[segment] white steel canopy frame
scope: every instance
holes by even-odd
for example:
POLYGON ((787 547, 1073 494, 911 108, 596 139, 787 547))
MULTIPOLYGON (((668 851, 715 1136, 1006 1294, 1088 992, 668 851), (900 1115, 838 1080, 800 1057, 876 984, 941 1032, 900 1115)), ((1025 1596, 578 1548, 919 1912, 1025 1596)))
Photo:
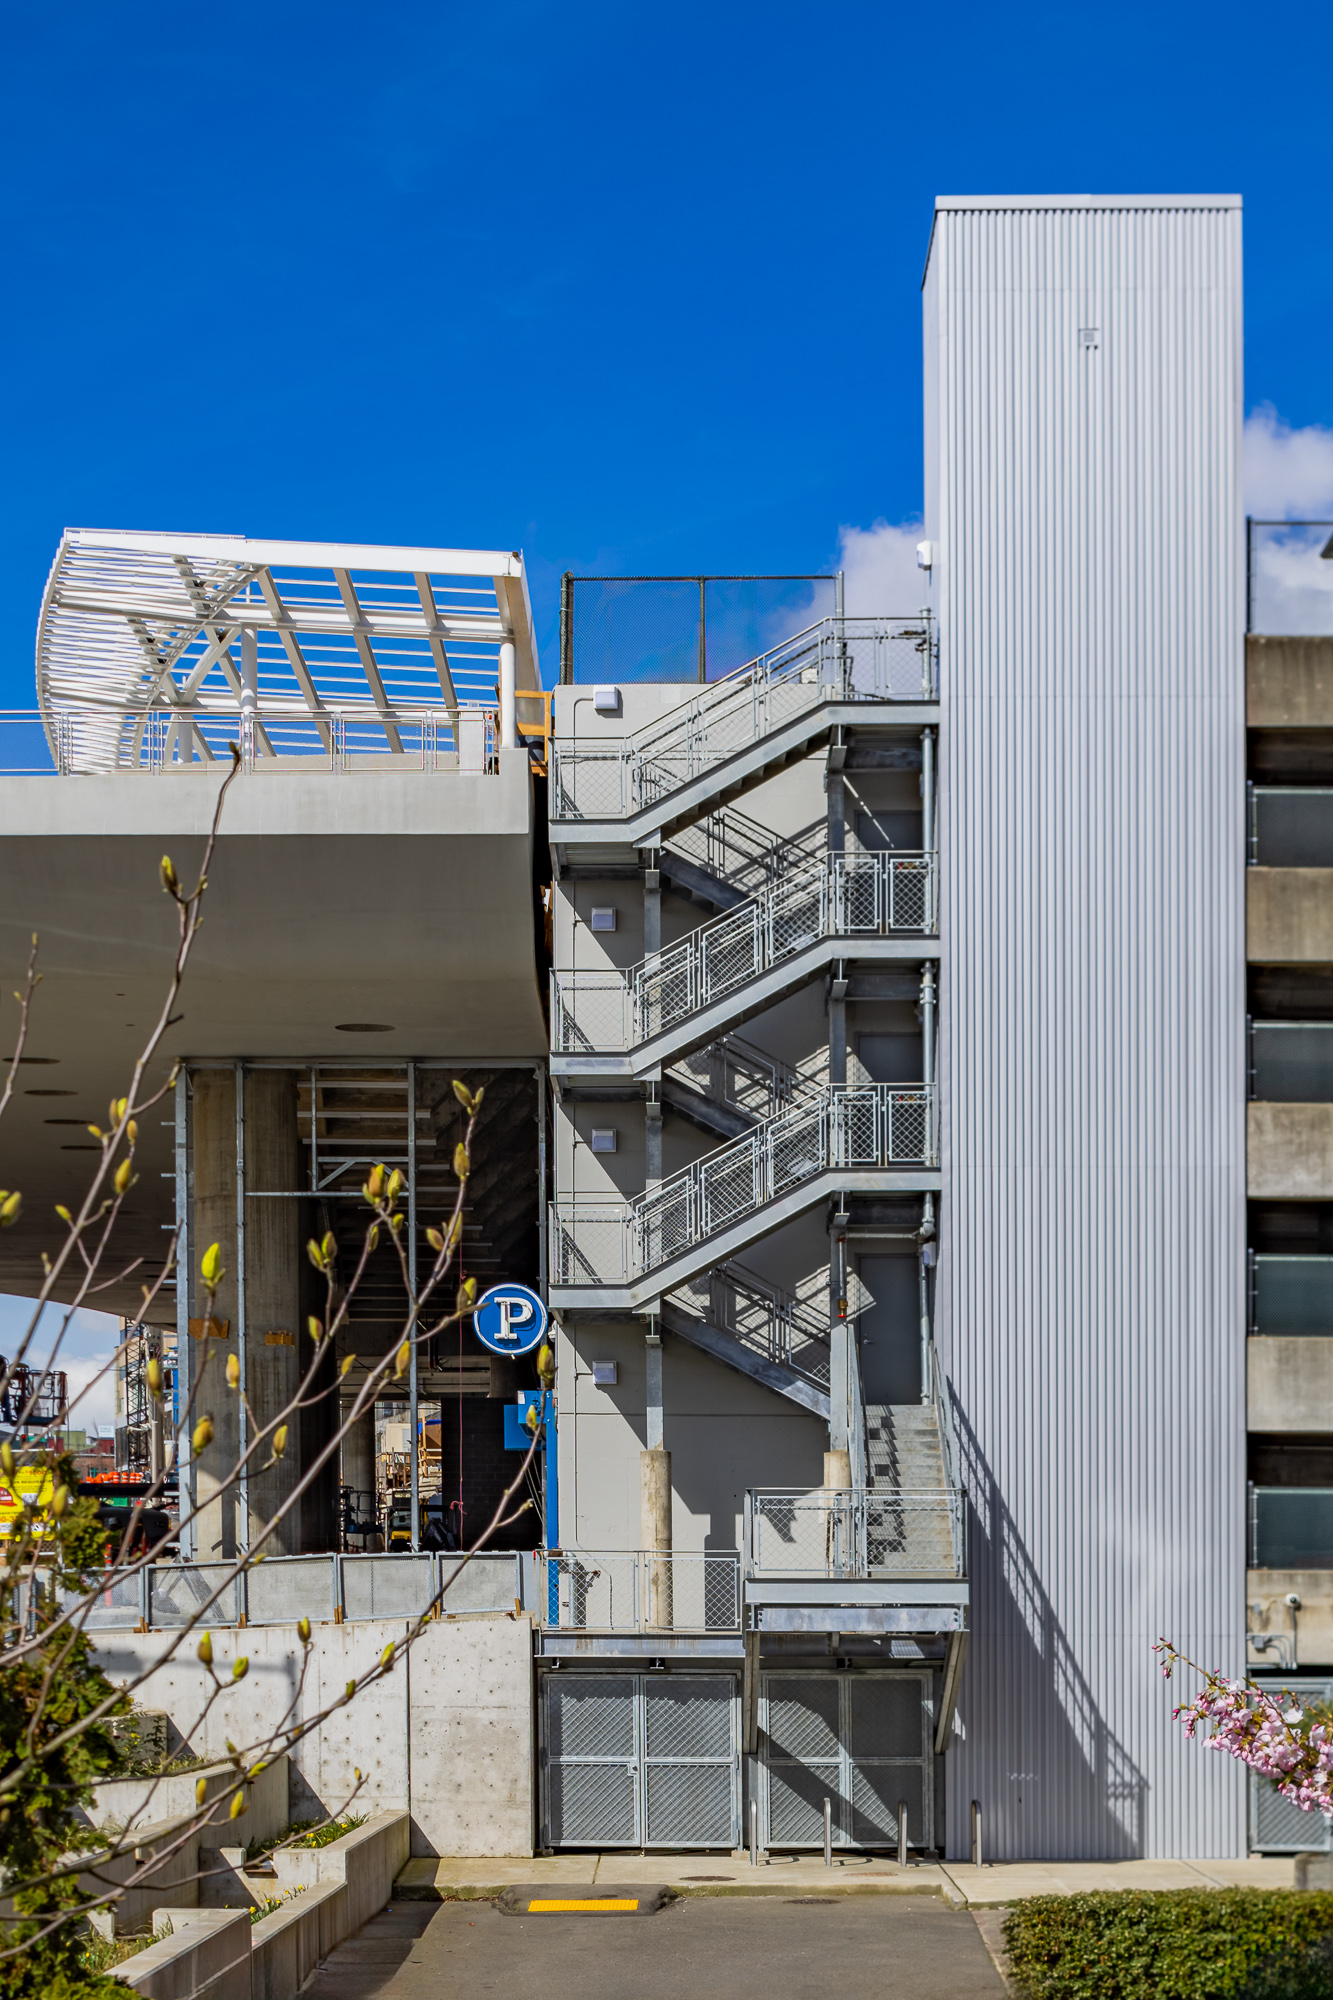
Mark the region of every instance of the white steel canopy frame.
POLYGON ((495 707, 503 649, 512 647, 516 689, 536 692, 541 683, 522 553, 259 540, 241 537, 70 529, 63 535, 45 589, 37 636, 37 697, 59 771, 101 772, 143 764, 145 733, 157 732, 153 763, 211 763, 248 715, 256 762, 322 750, 335 757, 349 744, 373 754, 403 757, 423 741, 427 718, 452 732, 458 709, 495 707))

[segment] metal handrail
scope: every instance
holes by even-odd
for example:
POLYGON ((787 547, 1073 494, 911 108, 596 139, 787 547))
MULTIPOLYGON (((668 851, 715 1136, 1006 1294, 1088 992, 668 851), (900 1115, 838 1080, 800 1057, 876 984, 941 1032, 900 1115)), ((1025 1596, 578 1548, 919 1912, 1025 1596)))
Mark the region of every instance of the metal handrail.
POLYGON ((714 683, 651 726, 619 741, 560 739, 553 746, 551 820, 627 817, 665 801, 694 779, 757 742, 800 713, 832 701, 933 701, 936 690, 936 642, 931 617, 925 613, 906 619, 833 616, 820 621, 714 683))
POLYGON ((755 1235, 764 1229, 761 1211, 770 1203, 826 1171, 886 1168, 898 1162, 933 1168, 936 1158, 934 1087, 873 1084, 826 1088, 706 1155, 630 1201, 618 1203, 570 1196, 551 1205, 554 1282, 574 1286, 628 1282, 659 1268, 747 1216, 756 1218, 755 1235))
POLYGON ((731 1034, 682 1056, 665 1073, 704 1100, 720 1103, 759 1119, 772 1116, 800 1098, 810 1099, 828 1085, 826 1052, 822 1074, 807 1074, 731 1034), (755 1096, 762 1098, 762 1107, 756 1110, 755 1096))
POLYGON ((827 820, 817 821, 794 836, 782 836, 732 808, 717 811, 670 834, 664 850, 751 894, 775 883, 797 866, 823 855, 828 838, 827 820))
POLYGON ((934 933, 936 926, 936 863, 934 853, 875 853, 826 855, 799 868, 753 898, 690 932, 676 943, 626 969, 555 970, 551 976, 553 1050, 562 1054, 627 1051, 677 1027, 695 1014, 747 986, 775 966, 827 937, 934 933))
MULTIPOLYGON (((25 730, 43 743, 54 774, 64 776, 133 771, 156 774, 226 767, 230 743, 236 742, 246 771, 342 770, 366 768, 365 760, 394 769, 453 770, 456 761, 481 773, 497 770, 498 711, 483 703, 377 706, 349 701, 313 711, 300 696, 221 702, 214 694, 142 708, 53 698, 44 711, 0 711, 0 727, 25 730)), ((41 765, 25 761, 18 769, 40 773, 41 765)))
POLYGON ((547 1629, 622 1631, 736 1632, 741 1624, 740 1551, 600 1550, 561 1549, 539 1551, 537 1561, 545 1571, 545 1587, 539 1594, 547 1629))
MULTIPOLYGON (((442 1552, 383 1553, 335 1553, 266 1558, 261 1569, 235 1571, 234 1563, 148 1563, 125 1578, 109 1572, 103 1588, 66 1593, 66 1602, 93 1601, 86 1623, 96 1629, 175 1629, 208 1600, 207 1621, 211 1627, 293 1622, 303 1615, 349 1623, 365 1618, 420 1614, 438 1597, 445 1578, 460 1557, 442 1552), (229 1576, 220 1596, 213 1595, 229 1576)), ((463 1610, 510 1610, 521 1595, 521 1557, 506 1551, 484 1552, 470 1558, 444 1598, 463 1610)))
POLYGON ((825 1392, 830 1381, 829 1334, 826 1299, 822 1309, 792 1295, 730 1260, 696 1276, 668 1295, 670 1302, 692 1318, 704 1320, 723 1329, 760 1358, 785 1367, 825 1392))
POLYGON ((746 1504, 747 1542, 745 1553, 747 1578, 865 1579, 913 1576, 958 1579, 965 1573, 961 1559, 962 1494, 956 1487, 922 1492, 870 1492, 861 1487, 812 1489, 774 1488, 749 1491, 746 1504))

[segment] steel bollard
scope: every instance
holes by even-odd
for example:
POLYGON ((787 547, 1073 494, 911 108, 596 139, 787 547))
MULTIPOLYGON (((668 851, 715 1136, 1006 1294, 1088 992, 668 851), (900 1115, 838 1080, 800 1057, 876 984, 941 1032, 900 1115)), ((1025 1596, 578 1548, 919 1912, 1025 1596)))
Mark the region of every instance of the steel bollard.
POLYGON ((832 1806, 830 1798, 826 1797, 823 1802, 824 1824, 824 1865, 830 1869, 832 1865, 832 1806))
POLYGON ((898 1865, 905 1868, 908 1864, 907 1803, 900 1800, 898 1804, 898 1865))
POLYGON ((749 1809, 749 1830, 750 1864, 753 1868, 758 1866, 758 1816, 757 1801, 751 1799, 749 1809))
POLYGON ((971 1803, 971 1833, 972 1865, 979 1867, 983 1866, 981 1807, 978 1801, 974 1800, 971 1803))

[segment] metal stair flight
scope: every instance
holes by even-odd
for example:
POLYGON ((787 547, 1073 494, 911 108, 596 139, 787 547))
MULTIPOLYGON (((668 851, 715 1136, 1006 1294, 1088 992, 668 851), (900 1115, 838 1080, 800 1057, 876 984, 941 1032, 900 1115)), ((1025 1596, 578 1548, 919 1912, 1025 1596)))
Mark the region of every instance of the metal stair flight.
POLYGON ((875 1193, 938 1185, 934 1090, 928 1086, 873 1084, 820 1088, 629 1201, 613 1202, 569 1196, 551 1205, 551 1305, 631 1310, 685 1282, 836 1191, 875 1193))
POLYGON ((937 698, 935 634, 929 613, 903 619, 835 617, 824 619, 703 690, 659 721, 623 740, 559 738, 552 748, 550 808, 551 834, 556 846, 614 839, 633 845, 655 844, 670 833, 758 783, 840 725, 867 721, 871 710, 932 711, 937 698))
POLYGON ((795 864, 770 887, 629 969, 554 971, 551 976, 552 1075, 641 1075, 717 1038, 804 984, 833 958, 917 958, 936 928, 936 867, 931 853, 831 853, 795 864))

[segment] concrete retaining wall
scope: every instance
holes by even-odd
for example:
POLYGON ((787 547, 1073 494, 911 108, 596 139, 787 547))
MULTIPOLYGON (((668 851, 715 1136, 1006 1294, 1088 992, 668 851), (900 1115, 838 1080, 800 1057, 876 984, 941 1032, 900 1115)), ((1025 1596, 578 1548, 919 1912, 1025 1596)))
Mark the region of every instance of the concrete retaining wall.
POLYGON ((305 1885, 281 1908, 252 1926, 247 1912, 160 1909, 154 1912, 154 1930, 170 1925, 172 1933, 117 1969, 116 1975, 150 2000, 293 2000, 322 1959, 387 1904, 395 1877, 409 1857, 409 1827, 406 1812, 378 1814, 361 1828, 320 1850, 288 1851, 277 1859, 289 1864, 287 1880, 279 1871, 279 1894, 301 1881, 305 1885))
MULTIPOLYGON (((230 1801, 236 1787, 234 1767, 228 1762, 158 1777, 138 1776, 102 1782, 94 1788, 93 1802, 84 1815, 90 1825, 114 1824, 128 1828, 186 1819, 196 1811, 196 1787, 201 1776, 206 1782, 206 1800, 219 1802, 206 1825, 227 1826, 230 1801)), ((286 1756, 278 1757, 251 1783, 244 1823, 244 1840, 270 1840, 288 1824, 288 1776, 286 1756)))
MULTIPOLYGON (((289 1757, 288 1814, 293 1818, 364 1812, 407 1810, 412 1820, 412 1851, 417 1854, 530 1855, 534 1816, 532 1624, 527 1615, 478 1613, 432 1621, 407 1658, 299 1742, 289 1757)), ((221 1674, 240 1653, 249 1657, 249 1675, 201 1720, 211 1684, 190 1651, 151 1672, 169 1634, 107 1633, 98 1645, 98 1661, 116 1682, 149 1669, 138 1698, 145 1707, 164 1711, 200 1755, 216 1756, 229 1736, 239 1743, 255 1741, 291 1709, 297 1721, 314 1714, 373 1666, 390 1640, 402 1641, 407 1625, 400 1619, 317 1626, 302 1685, 302 1647, 294 1626, 269 1626, 213 1636, 221 1674)))
POLYGON ((117 1969, 113 1975, 136 1989, 147 2000, 252 2000, 251 1967, 251 1924, 247 1913, 203 1910, 163 1910, 155 1914, 154 1930, 170 1925, 171 1935, 152 1945, 117 1969))

